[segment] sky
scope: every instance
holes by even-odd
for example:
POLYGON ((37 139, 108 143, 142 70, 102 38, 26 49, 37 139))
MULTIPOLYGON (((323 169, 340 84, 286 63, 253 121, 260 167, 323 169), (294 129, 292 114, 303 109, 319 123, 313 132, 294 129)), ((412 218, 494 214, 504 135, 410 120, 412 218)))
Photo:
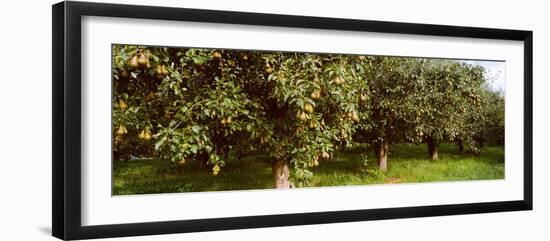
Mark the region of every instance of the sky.
POLYGON ((499 90, 505 93, 505 84, 506 80, 505 71, 505 67, 506 63, 503 61, 473 61, 469 60, 467 61, 463 61, 471 64, 478 65, 484 67, 486 71, 486 80, 489 84, 494 90, 499 90))

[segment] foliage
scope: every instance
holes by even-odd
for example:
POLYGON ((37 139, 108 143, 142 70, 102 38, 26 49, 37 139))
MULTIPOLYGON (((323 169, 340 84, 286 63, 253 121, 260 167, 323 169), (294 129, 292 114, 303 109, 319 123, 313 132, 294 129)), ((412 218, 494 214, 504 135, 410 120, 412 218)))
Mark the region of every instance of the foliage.
MULTIPOLYGON (((503 126, 503 107, 497 106, 492 92, 484 90, 482 69, 452 60, 431 60, 416 58, 275 52, 221 50, 217 49, 173 48, 123 45, 113 45, 113 96, 112 100, 114 157, 124 161, 134 156, 159 157, 185 166, 188 161, 195 161, 215 175, 223 172, 225 166, 251 153, 268 153, 270 158, 265 162, 284 162, 292 167, 292 178, 297 185, 311 185, 314 170, 322 160, 333 159, 335 153, 360 142, 367 142, 376 145, 407 141, 420 142, 430 137, 440 140, 452 140, 459 138, 472 142, 503 126)), ((491 140, 495 142, 500 138, 495 135, 491 140)))

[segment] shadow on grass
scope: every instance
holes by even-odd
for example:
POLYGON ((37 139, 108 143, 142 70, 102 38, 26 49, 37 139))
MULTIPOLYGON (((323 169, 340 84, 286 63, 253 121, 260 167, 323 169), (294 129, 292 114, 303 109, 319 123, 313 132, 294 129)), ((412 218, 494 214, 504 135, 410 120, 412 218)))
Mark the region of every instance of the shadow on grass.
MULTIPOLYGON (((504 148, 500 146, 486 147, 479 156, 472 153, 459 153, 455 145, 443 143, 439 147, 439 160, 433 161, 427 160, 427 149, 426 145, 404 144, 395 145, 391 148, 388 164, 388 171, 384 173, 378 171, 376 161, 372 154, 373 150, 365 148, 356 148, 336 154, 334 159, 320 162, 320 166, 311 169, 315 173, 310 186, 336 186, 393 183, 499 179, 504 177, 504 148), (366 170, 361 157, 365 153, 369 156, 366 170)), ((113 180, 113 195, 160 193, 189 192, 231 190, 266 189, 273 187, 273 183, 269 156, 263 154, 247 155, 240 160, 230 160, 217 176, 213 176, 210 167, 200 167, 196 161, 191 160, 183 166, 164 160, 134 160, 114 163, 113 180)))

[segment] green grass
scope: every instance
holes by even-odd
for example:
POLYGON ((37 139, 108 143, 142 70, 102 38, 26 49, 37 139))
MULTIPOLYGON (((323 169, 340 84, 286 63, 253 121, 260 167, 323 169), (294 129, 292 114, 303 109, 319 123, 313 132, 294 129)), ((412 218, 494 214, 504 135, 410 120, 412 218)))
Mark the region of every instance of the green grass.
MULTIPOLYGON (((359 148, 338 153, 332 161, 321 161, 320 167, 312 168, 315 174, 310 185, 318 187, 325 186, 361 185, 372 184, 405 183, 500 179, 504 178, 504 148, 500 146, 485 147, 479 156, 468 153, 458 153, 457 148, 451 144, 441 144, 439 148, 439 160, 435 161, 427 160, 427 149, 426 145, 399 144, 392 147, 388 163, 388 170, 385 174, 377 170, 376 161, 372 155, 372 150, 366 151, 369 156, 366 170, 360 157, 365 151, 359 148)), ((229 162, 222 170, 218 176, 212 176, 211 171, 205 168, 200 168, 197 164, 190 162, 182 167, 167 160, 136 160, 121 162, 114 162, 113 183, 113 195, 186 192, 233 190, 260 189, 273 188, 273 183, 269 158, 264 155, 250 155, 239 161, 229 162)))

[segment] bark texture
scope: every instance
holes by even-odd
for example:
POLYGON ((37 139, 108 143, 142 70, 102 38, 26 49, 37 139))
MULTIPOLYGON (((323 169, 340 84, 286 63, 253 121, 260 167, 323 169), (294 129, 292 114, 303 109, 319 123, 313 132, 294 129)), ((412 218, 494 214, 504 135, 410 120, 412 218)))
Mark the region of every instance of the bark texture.
POLYGON ((289 169, 288 162, 284 160, 277 160, 272 162, 272 168, 273 176, 275 184, 275 188, 280 189, 284 189, 289 188, 291 187, 291 183, 289 181, 289 177, 290 173, 289 169))
POLYGON ((382 171, 387 171, 387 164, 389 148, 389 140, 388 142, 385 138, 384 141, 375 144, 375 156, 376 156, 379 168, 382 171))
POLYGON ((438 158, 437 143, 435 139, 431 137, 428 137, 426 141, 426 142, 428 146, 429 156, 430 160, 437 160, 438 158))
POLYGON ((464 147, 462 139, 458 138, 456 141, 456 143, 458 147, 459 152, 462 153, 464 152, 464 147))

